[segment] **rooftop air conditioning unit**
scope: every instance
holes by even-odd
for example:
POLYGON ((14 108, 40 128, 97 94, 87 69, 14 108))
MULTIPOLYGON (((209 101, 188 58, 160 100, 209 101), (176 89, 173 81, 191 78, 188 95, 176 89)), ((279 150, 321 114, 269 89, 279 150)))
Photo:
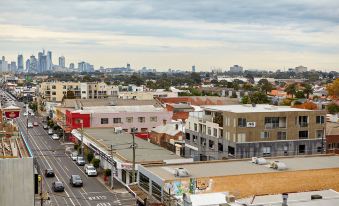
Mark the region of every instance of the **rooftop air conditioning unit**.
POLYGON ((188 171, 184 168, 178 168, 174 170, 174 175, 177 177, 189 177, 190 175, 188 171))

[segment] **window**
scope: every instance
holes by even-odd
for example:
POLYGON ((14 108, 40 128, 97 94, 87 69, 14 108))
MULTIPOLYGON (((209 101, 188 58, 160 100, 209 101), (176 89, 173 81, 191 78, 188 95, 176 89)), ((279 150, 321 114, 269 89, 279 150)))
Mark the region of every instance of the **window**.
POLYGON ((194 123, 194 131, 198 131, 197 125, 198 124, 194 123))
POLYGON ((155 115, 154 117, 150 117, 150 122, 157 122, 157 117, 155 115))
POLYGON ((213 128, 213 136, 217 137, 217 129, 215 128, 213 128))
POLYGON ((265 117, 265 127, 266 129, 281 128, 286 128, 286 117, 265 117))
POLYGON ((56 95, 56 92, 54 91, 53 90, 52 95, 56 95))
POLYGON ((305 131, 299 131, 299 139, 308 139, 308 131, 307 130, 305 131))
POLYGON ((324 137, 324 134, 323 130, 316 130, 316 138, 320 139, 324 137))
POLYGON ((113 118, 113 123, 116 124, 121 123, 121 118, 113 118))
POLYGON ((133 123, 133 117, 126 117, 126 122, 129 123, 133 123))
POLYGON ((218 152, 223 152, 223 144, 222 143, 218 143, 218 152))
POLYGON ((195 135, 193 135, 193 142, 197 143, 197 136, 195 135))
POLYGON ((82 124, 80 123, 84 120, 80 119, 75 119, 75 123, 78 124, 82 124))
POLYGON ((263 132, 261 132, 261 138, 264 139, 269 138, 269 132, 265 131, 263 132))
POLYGON ((299 126, 302 127, 307 127, 308 125, 308 116, 299 116, 299 126))
POLYGON ((316 116, 316 123, 319 124, 324 124, 325 121, 324 116, 316 116))
POLYGON ((237 136, 237 142, 240 143, 246 142, 246 134, 244 133, 238 133, 237 136))
POLYGON ((56 89, 56 86, 54 85, 52 85, 52 89, 56 89))
POLYGON ((200 142, 202 146, 206 146, 206 139, 202 137, 200 138, 200 142))
POLYGON ((238 127, 246 127, 246 118, 238 118, 238 127))
POLYGON ((145 121, 145 117, 138 117, 138 122, 140 123, 144 123, 145 121))
POLYGON ((208 130, 208 135, 211 135, 211 127, 208 127, 207 132, 208 130))
POLYGON ((186 133, 186 134, 185 137, 186 135, 186 140, 190 141, 190 133, 186 133))
POLYGON ((139 172, 139 182, 140 186, 148 192, 149 190, 149 178, 143 174, 139 172))
POLYGON ((161 200, 161 187, 156 183, 152 181, 152 196, 156 198, 157 200, 161 200))
POLYGON ((270 156, 271 154, 271 147, 264 147, 263 146, 262 151, 263 156, 270 156))
POLYGON ((209 147, 210 149, 214 149, 214 141, 210 140, 209 141, 209 147))
POLYGON ((277 134, 277 139, 280 140, 286 140, 287 139, 286 134, 286 132, 282 131, 278 131, 277 134))
POLYGON ((63 89, 66 89, 66 85, 63 85, 63 89))
POLYGON ((101 118, 101 124, 108 124, 108 118, 101 118))

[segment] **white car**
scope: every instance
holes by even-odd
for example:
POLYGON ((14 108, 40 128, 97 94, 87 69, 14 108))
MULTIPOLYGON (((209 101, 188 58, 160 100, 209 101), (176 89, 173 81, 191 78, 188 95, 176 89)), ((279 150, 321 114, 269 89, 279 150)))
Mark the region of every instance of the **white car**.
POLYGON ((87 164, 84 166, 85 172, 88 176, 97 176, 97 171, 95 167, 91 164, 87 164))
POLYGON ((28 113, 32 116, 35 116, 34 112, 30 112, 28 113))
POLYGON ((24 116, 28 116, 28 113, 26 112, 24 112, 24 116))
POLYGON ((76 161, 77 159, 78 153, 79 152, 75 151, 71 153, 70 156, 73 161, 76 161))
POLYGON ((28 122, 27 125, 28 128, 33 128, 33 124, 30 122, 28 122))
POLYGON ((57 140, 61 138, 56 134, 53 134, 52 137, 53 140, 57 140))
POLYGON ((48 131, 48 134, 51 135, 53 134, 53 129, 50 128, 48 131))

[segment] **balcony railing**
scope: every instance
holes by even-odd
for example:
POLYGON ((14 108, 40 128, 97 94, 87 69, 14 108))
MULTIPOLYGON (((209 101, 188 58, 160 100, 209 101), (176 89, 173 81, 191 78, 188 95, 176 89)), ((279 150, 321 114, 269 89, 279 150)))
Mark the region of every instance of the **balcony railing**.
POLYGON ((286 128, 286 123, 279 123, 281 124, 277 123, 266 123, 265 125, 265 129, 281 128, 286 128))
POLYGON ((308 127, 308 122, 299 122, 299 126, 302 127, 308 127))

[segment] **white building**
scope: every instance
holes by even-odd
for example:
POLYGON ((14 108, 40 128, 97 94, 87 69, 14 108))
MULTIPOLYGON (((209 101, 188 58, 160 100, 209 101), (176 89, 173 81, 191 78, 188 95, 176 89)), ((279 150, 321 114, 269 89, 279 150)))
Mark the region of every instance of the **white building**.
POLYGON ((235 73, 239 73, 243 72, 243 67, 239 66, 240 65, 235 65, 230 67, 230 72, 235 73))

